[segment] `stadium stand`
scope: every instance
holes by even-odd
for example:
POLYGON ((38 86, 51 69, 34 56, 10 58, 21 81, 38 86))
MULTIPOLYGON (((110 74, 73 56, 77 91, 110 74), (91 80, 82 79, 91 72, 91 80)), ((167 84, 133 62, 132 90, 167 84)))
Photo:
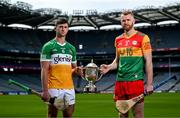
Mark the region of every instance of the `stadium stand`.
POLYGON ((36 74, 24 74, 20 73, 22 74, 0 74, 0 84, 1 82, 0 88, 0 92, 4 92, 6 93, 10 92, 23 91, 22 88, 18 87, 14 85, 9 85, 8 82, 9 79, 16 80, 18 82, 22 83, 27 86, 29 86, 29 87, 38 91, 41 91, 41 88, 40 75, 36 74))
MULTIPOLYGON (((30 29, 28 30, 23 30, 8 28, 2 27, 0 30, 1 46, 1 50, 14 50, 22 52, 26 52, 39 53, 41 48, 44 43, 53 38, 53 31, 35 31, 30 29)), ((77 47, 77 52, 81 54, 83 53, 90 54, 105 54, 114 53, 114 40, 118 35, 122 33, 122 30, 116 30, 110 31, 102 30, 98 31, 94 30, 92 31, 83 31, 79 32, 75 31, 71 31, 68 35, 68 41, 69 41, 77 47), (80 44, 84 46, 83 47, 82 49, 78 49, 80 44)), ((155 31, 153 28, 149 28, 143 29, 145 28, 137 29, 139 30, 146 33, 146 34, 150 34, 149 36, 151 40, 153 48, 153 49, 166 48, 179 48, 180 42, 179 43, 180 35, 179 37, 178 33, 180 30, 180 26, 178 25, 176 26, 167 26, 164 28, 157 26, 155 31)))

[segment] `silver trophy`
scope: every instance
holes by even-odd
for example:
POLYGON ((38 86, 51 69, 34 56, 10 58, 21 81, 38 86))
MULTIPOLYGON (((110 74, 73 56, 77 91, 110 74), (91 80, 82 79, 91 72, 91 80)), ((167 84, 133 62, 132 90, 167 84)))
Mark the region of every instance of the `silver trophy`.
POLYGON ((91 63, 87 64, 84 69, 84 75, 85 75, 83 79, 87 80, 88 82, 88 83, 84 88, 84 92, 96 92, 97 90, 97 89, 94 83, 97 81, 99 81, 102 77, 103 76, 102 73, 99 77, 99 68, 94 62, 93 64, 93 60, 92 58, 91 63))

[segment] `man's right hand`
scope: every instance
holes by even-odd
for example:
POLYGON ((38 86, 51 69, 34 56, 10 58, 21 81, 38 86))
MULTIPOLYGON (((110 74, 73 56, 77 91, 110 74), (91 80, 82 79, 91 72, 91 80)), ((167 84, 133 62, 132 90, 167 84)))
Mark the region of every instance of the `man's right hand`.
POLYGON ((42 92, 42 96, 41 94, 42 99, 44 102, 48 102, 49 100, 49 95, 48 91, 42 92))

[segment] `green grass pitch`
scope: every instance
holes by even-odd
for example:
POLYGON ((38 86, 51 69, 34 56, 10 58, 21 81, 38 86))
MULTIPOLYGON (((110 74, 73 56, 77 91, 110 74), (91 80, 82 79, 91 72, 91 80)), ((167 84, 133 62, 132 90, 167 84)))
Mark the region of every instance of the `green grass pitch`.
MULTIPOLYGON (((46 104, 41 101, 37 96, 31 95, 4 95, 0 96, 0 117, 3 118, 9 117, 24 118, 45 118, 46 116, 46 111, 47 107, 46 104)), ((73 113, 74 118, 116 118, 118 117, 118 113, 115 109, 113 99, 112 101, 113 94, 76 94, 76 103, 75 110, 74 115, 73 113)), ((145 98, 145 118, 180 118, 180 93, 154 93, 154 94, 145 98)), ((130 117, 132 118, 132 115, 130 111, 130 117)), ((59 116, 61 116, 61 114, 59 111, 59 116)))

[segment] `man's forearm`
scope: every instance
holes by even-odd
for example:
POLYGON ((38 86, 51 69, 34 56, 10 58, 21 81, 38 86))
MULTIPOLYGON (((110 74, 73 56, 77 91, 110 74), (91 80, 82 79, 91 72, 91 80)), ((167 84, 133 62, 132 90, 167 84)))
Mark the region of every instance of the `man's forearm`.
POLYGON ((42 68, 41 74, 41 78, 42 90, 44 91, 48 91, 48 72, 47 72, 43 69, 42 68))
POLYGON ((152 62, 148 63, 150 64, 147 63, 146 65, 146 69, 147 81, 147 85, 152 85, 153 83, 153 69, 152 62))
POLYGON ((109 66, 110 70, 114 70, 117 69, 117 59, 115 59, 109 66))

